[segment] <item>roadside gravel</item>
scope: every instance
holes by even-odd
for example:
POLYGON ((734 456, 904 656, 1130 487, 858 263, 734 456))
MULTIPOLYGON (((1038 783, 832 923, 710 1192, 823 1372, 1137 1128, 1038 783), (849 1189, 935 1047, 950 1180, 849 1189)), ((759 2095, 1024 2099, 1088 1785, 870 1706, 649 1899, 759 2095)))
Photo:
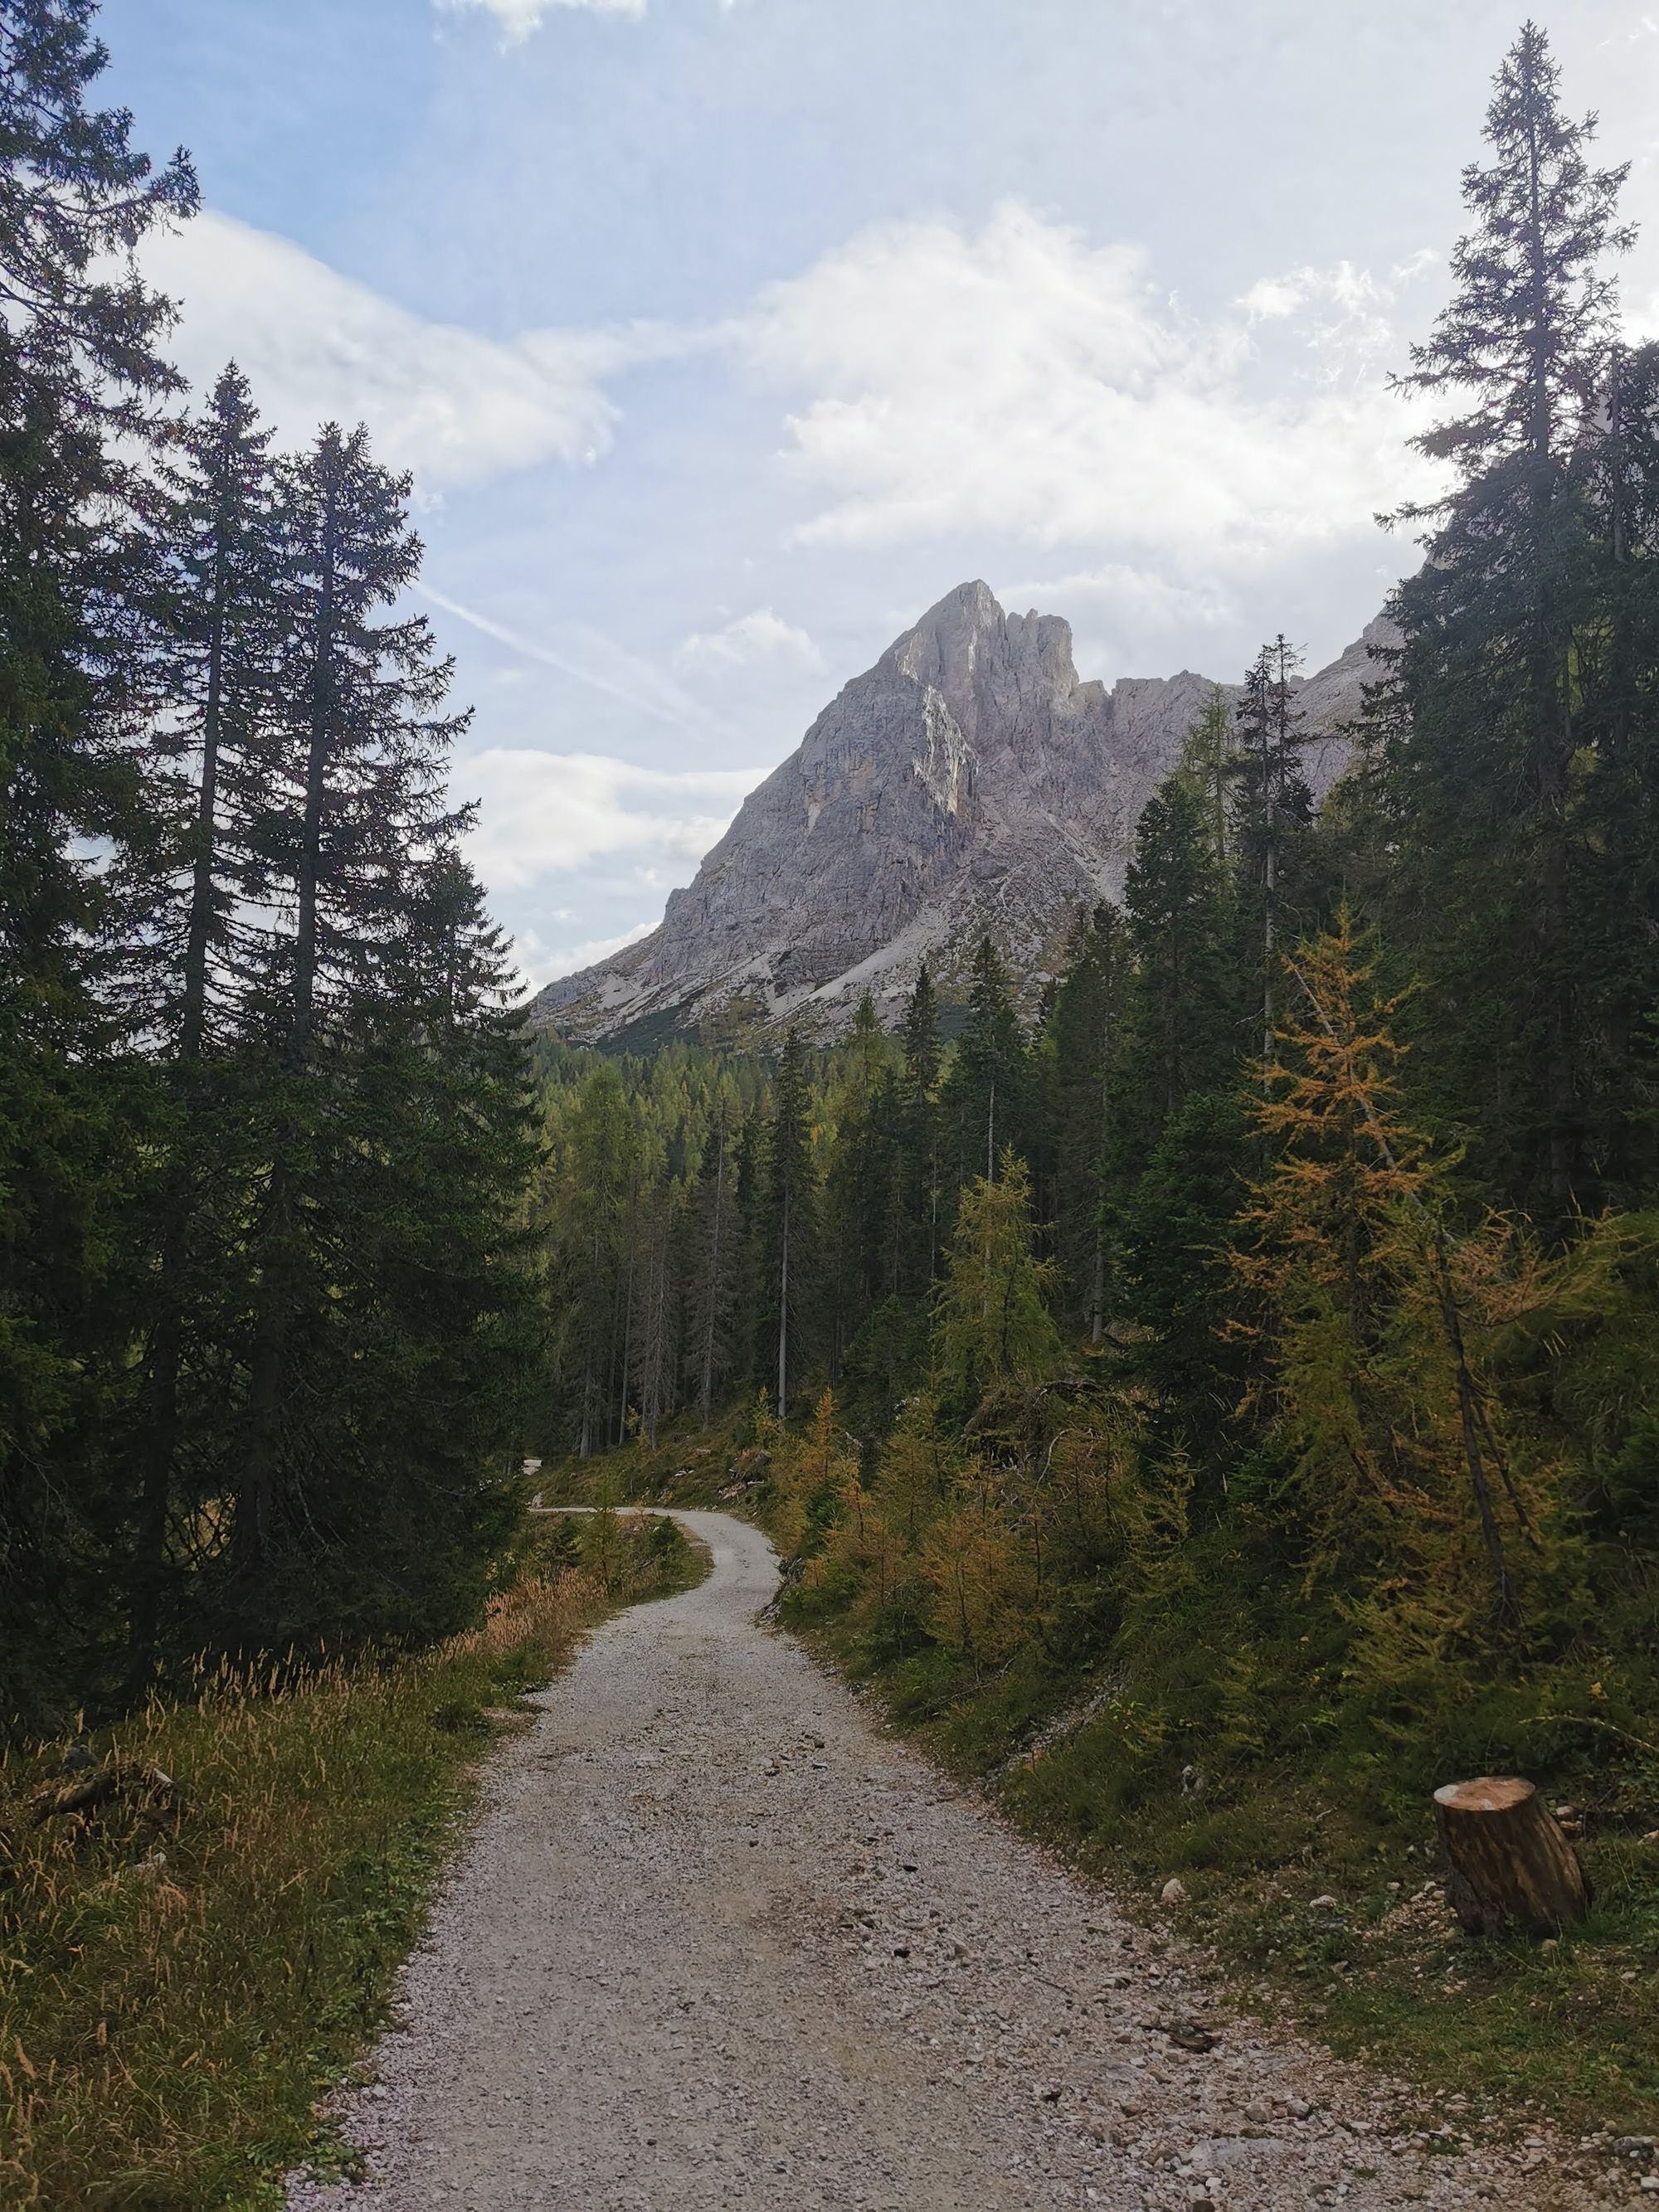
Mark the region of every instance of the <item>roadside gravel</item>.
POLYGON ((737 2205, 763 2212, 1003 2212, 1003 2208, 1254 2208, 1508 2205, 1554 2212, 1636 2199, 1635 2179, 1575 2170, 1562 2147, 1424 2142, 1430 2124, 1401 2090, 1224 2009, 1205 1960, 1137 1926, 873 1724, 853 1696, 757 1617, 776 1585, 776 1562, 761 1534, 722 1514, 678 1516, 714 1553, 714 1573, 695 1590, 608 1621, 547 1692, 535 1725, 495 1756, 484 1808, 400 1990, 400 2025, 375 2053, 375 2079, 344 2107, 345 2133, 365 2149, 370 2179, 359 2185, 291 2182, 289 2212, 692 2212, 737 2205))

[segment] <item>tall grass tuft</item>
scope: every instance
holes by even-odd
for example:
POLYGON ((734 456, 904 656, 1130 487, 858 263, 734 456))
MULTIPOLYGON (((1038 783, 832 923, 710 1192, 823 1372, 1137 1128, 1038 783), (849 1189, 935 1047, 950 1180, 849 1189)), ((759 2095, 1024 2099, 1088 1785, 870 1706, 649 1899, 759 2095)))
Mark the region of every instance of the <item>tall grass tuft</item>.
POLYGON ((331 2157, 313 2106, 384 2021, 392 1972, 411 1947, 472 1783, 477 1752, 502 1724, 501 1703, 547 1681, 586 1627, 616 1604, 687 1580, 679 1553, 665 1565, 636 1523, 605 1581, 580 1569, 526 1579, 493 1601, 480 1625, 428 1654, 341 1664, 203 1669, 189 1703, 157 1704, 113 1730, 81 1739, 85 1751, 161 1768, 176 1789, 125 1791, 94 1815, 32 1820, 40 1791, 63 1771, 63 1743, 0 1759, 0 2206, 159 2212, 248 2212, 281 2202, 276 2176, 299 2159, 331 2157))

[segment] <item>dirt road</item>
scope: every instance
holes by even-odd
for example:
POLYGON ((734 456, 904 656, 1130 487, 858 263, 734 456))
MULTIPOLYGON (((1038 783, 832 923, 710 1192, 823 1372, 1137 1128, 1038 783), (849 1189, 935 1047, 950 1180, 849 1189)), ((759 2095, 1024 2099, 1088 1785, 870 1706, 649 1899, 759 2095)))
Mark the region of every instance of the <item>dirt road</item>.
POLYGON ((368 2148, 373 2179, 361 2187, 293 2185, 291 2212, 508 2212, 860 2208, 860 2212, 1003 2212, 1003 2208, 1295 2208, 1318 2204, 1578 2207, 1603 2200, 1564 2177, 1547 2147, 1430 2155, 1382 2085, 1221 2011, 1198 1964, 1129 1923, 907 1749, 884 1738, 852 1696, 757 1617, 776 1584, 775 1560, 757 1532, 722 1515, 684 1514, 716 1562, 699 1589, 609 1621, 545 1694, 536 1725, 496 1754, 485 1808, 403 1987, 404 2027, 377 2054, 378 2081, 351 2106, 348 2131, 368 2148))

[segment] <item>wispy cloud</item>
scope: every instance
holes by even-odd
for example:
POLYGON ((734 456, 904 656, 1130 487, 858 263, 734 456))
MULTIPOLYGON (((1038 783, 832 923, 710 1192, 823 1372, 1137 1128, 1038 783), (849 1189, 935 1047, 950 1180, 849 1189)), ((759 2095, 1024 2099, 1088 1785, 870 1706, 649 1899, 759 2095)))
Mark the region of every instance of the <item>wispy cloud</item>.
POLYGON ((708 712, 650 663, 628 653, 601 633, 580 623, 566 626, 555 643, 532 639, 422 583, 414 588, 416 595, 521 657, 552 668, 597 691, 677 728, 708 730, 711 726, 708 712))
POLYGON ((769 605, 734 619, 714 631, 692 633, 684 640, 674 653, 675 665, 687 670, 735 669, 767 662, 792 664, 810 672, 821 672, 824 666, 823 656, 808 632, 781 619, 769 605))

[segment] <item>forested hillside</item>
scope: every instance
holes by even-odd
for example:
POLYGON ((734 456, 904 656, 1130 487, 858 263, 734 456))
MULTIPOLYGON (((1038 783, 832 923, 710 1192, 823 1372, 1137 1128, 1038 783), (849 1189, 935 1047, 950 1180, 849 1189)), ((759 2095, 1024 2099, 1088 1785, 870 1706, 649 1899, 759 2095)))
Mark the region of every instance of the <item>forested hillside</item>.
POLYGON ((839 1622, 860 1663, 893 1668, 927 1711, 996 1684, 1015 1717, 1061 1702, 1080 1674, 1102 1686, 1091 1790, 1117 1798, 1201 1766, 1212 1788, 1306 1748, 1382 1798, 1449 1771, 1598 1763, 1607 1817, 1653 1823, 1659 1455, 1659 349, 1623 342, 1613 284, 1624 172, 1593 167, 1593 127, 1564 109, 1545 36, 1528 26, 1498 72, 1446 307, 1401 380, 1438 403, 1423 450, 1446 467, 1444 500, 1397 519, 1425 557, 1389 605, 1401 642, 1379 653, 1351 772, 1316 811, 1302 769, 1292 649, 1277 638, 1249 669, 1237 713, 1218 697, 1140 819, 1122 906, 1079 914, 1066 969, 1029 1031, 988 940, 965 1008, 941 1009, 925 974, 893 1038, 866 1001, 848 1042, 817 1053, 791 1031, 769 1063, 678 1047, 640 1061, 550 1048, 543 1196, 559 1320, 545 1443, 580 1456, 681 1420, 654 1465, 697 1464, 696 1425, 742 1407, 736 1474, 798 1556, 798 1604, 839 1622))
POLYGON ((141 1696, 204 1649, 246 1654, 442 1634, 474 1618, 519 1504, 504 1460, 541 1341, 521 1206, 533 1144, 509 963, 459 848, 469 817, 447 798, 450 669, 400 602, 420 566, 406 481, 376 465, 363 433, 325 424, 306 451, 277 455, 235 365, 193 398, 167 358, 172 308, 142 281, 132 256, 147 234, 192 216, 198 185, 185 155, 158 171, 131 143, 127 115, 90 104, 106 57, 91 35, 92 0, 23 0, 0 11, 0 1729, 48 1729, 141 1696))

